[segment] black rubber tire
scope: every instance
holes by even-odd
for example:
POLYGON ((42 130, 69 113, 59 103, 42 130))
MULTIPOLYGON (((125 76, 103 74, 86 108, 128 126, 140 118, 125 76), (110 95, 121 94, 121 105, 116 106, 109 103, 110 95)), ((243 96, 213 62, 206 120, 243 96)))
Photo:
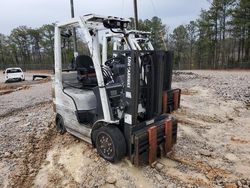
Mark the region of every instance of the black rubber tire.
POLYGON ((62 134, 66 133, 66 129, 65 128, 63 119, 61 115, 59 114, 57 114, 56 117, 56 128, 59 133, 62 134))
POLYGON ((95 146, 97 149, 98 154, 106 160, 112 162, 112 163, 120 161, 125 155, 126 153, 126 144, 125 139, 123 135, 119 129, 115 126, 111 125, 109 126, 103 126, 99 128, 96 130, 95 131, 93 135, 94 136, 95 146), (104 141, 108 140, 106 144, 110 144, 109 146, 104 146, 105 144, 103 144, 100 142, 104 139, 102 138, 107 139, 104 141), (106 151, 110 151, 110 148, 112 148, 111 153, 106 151), (105 151, 107 152, 105 155, 105 151))

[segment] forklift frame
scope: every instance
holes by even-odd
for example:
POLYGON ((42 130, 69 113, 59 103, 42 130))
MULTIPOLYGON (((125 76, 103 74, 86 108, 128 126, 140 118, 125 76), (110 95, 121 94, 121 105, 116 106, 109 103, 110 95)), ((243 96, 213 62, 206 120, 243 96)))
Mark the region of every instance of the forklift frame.
MULTIPOLYGON (((180 104, 180 89, 171 90, 172 64, 172 52, 157 51, 153 50, 145 51, 138 49, 134 43, 133 38, 128 37, 129 33, 124 38, 131 48, 129 51, 123 51, 125 55, 125 80, 124 85, 105 85, 102 69, 102 64, 99 46, 99 39, 98 32, 109 27, 104 21, 110 22, 112 28, 117 26, 112 23, 119 22, 119 26, 130 22, 124 18, 111 17, 107 17, 90 14, 64 22, 55 24, 55 81, 53 103, 54 101, 54 108, 58 115, 57 123, 70 114, 70 119, 65 121, 65 129, 76 136, 96 146, 95 139, 95 131, 104 126, 108 127, 111 125, 119 128, 125 139, 126 143, 126 154, 133 164, 138 165, 146 161, 151 164, 162 154, 166 155, 170 151, 176 142, 177 134, 177 121, 165 112, 171 112, 170 106, 174 106, 174 110, 178 108, 180 104), (62 75, 61 32, 64 27, 80 27, 84 33, 84 37, 89 49, 92 58, 97 80, 97 87, 93 89, 96 95, 97 103, 101 108, 102 114, 96 122, 90 127, 80 123, 75 116, 75 111, 70 109, 78 108, 72 96, 64 92, 62 75), (120 119, 115 118, 111 108, 112 97, 117 97, 111 94, 122 91, 118 97, 124 109, 124 117, 120 119), (145 103, 146 115, 141 120, 139 117, 139 107, 143 102, 145 103), (147 82, 144 83, 145 87, 141 85, 140 78, 142 74, 147 74, 147 82), (141 57, 145 57, 144 61, 141 57)), ((122 28, 123 32, 127 31, 122 28)))

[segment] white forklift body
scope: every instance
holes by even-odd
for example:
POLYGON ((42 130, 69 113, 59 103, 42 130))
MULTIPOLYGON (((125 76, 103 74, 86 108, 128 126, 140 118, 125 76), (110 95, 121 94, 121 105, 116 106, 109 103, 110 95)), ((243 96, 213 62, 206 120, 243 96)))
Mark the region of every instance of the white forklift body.
POLYGON ((55 53, 55 76, 53 94, 54 109, 56 113, 56 127, 61 134, 68 132, 90 143, 97 148, 97 152, 105 159, 112 162, 118 161, 126 155, 132 163, 138 165, 142 162, 146 161, 151 164, 162 154, 166 154, 171 151, 173 146, 176 142, 177 136, 177 120, 166 113, 179 108, 180 100, 180 90, 178 89, 173 92, 171 89, 172 73, 172 52, 160 51, 155 51, 149 39, 149 33, 138 31, 125 31, 130 20, 109 16, 100 16, 92 14, 88 14, 68 21, 56 24, 55 29, 54 49, 55 53), (63 70, 62 43, 63 37, 71 37, 70 33, 65 33, 66 29, 72 30, 74 28, 78 28, 83 33, 82 37, 87 45, 90 55, 84 55, 74 51, 74 57, 75 67, 67 70, 63 70), (113 53, 115 57, 107 58, 108 48, 108 38, 115 38, 113 53), (99 34, 108 30, 112 31, 104 35, 102 43, 103 45, 101 55, 99 34))
POLYGON ((97 103, 96 98, 92 90, 85 90, 73 88, 64 89, 63 83, 62 64, 62 53, 61 49, 62 43, 61 44, 62 39, 61 34, 62 29, 68 27, 80 27, 84 34, 84 38, 87 44, 92 57, 95 70, 100 93, 102 110, 103 110, 103 120, 98 120, 108 123, 117 123, 117 121, 114 121, 111 116, 106 91, 104 87, 105 86, 101 68, 101 59, 99 45, 98 31, 108 29, 103 26, 103 20, 111 19, 128 23, 128 20, 109 16, 109 17, 94 15, 95 14, 90 14, 77 18, 73 18, 68 21, 56 24, 55 29, 55 72, 55 96, 54 103, 56 107, 56 112, 63 117, 65 129, 72 134, 92 144, 91 137, 91 132, 94 126, 84 125, 80 124, 75 113, 75 110, 87 111, 96 108, 97 103), (92 30, 93 33, 88 32, 92 30))

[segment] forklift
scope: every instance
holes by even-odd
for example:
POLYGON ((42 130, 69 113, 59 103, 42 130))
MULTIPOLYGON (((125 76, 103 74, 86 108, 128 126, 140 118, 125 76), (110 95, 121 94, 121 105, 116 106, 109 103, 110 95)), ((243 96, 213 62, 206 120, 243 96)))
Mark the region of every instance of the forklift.
POLYGON ((171 90, 171 86, 173 53, 169 51, 157 51, 152 48, 147 50, 135 48, 134 40, 135 36, 126 29, 130 21, 127 19, 109 16, 101 16, 92 14, 88 14, 77 18, 73 18, 67 21, 55 24, 54 50, 55 54, 55 75, 52 92, 53 94, 53 106, 56 113, 56 128, 62 134, 67 132, 91 144, 96 148, 99 155, 108 161, 112 162, 116 162, 126 157, 136 166, 146 163, 151 165, 158 157, 165 156, 171 152, 177 138, 177 120, 168 114, 170 112, 179 108, 180 104, 180 89, 171 90), (63 37, 71 37, 71 32, 64 33, 77 27, 82 33, 82 38, 88 46, 90 55, 82 54, 80 52, 74 53, 75 57, 75 66, 71 69, 63 69, 62 46, 63 37), (100 48, 101 41, 99 36, 108 30, 113 33, 122 36, 122 42, 126 44, 126 49, 113 51, 117 55, 108 59, 105 51, 100 48))

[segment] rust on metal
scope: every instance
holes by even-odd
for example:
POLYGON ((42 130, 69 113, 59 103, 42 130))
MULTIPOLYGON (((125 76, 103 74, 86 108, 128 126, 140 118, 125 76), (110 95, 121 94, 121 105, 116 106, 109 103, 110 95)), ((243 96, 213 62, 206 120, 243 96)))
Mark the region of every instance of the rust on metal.
POLYGON ((163 108, 162 111, 163 113, 167 113, 168 97, 167 91, 164 91, 163 94, 162 104, 163 102, 162 106, 163 108))
POLYGON ((149 128, 148 131, 149 147, 149 154, 148 158, 150 166, 155 160, 156 162, 157 154, 157 127, 155 126, 153 126, 149 128))
POLYGON ((179 102, 180 98, 180 90, 176 90, 173 92, 174 106, 174 110, 177 110, 179 108, 180 100, 179 102))
POLYGON ((166 154, 170 152, 171 151, 173 146, 172 141, 172 121, 171 119, 167 119, 165 122, 165 152, 166 154))

